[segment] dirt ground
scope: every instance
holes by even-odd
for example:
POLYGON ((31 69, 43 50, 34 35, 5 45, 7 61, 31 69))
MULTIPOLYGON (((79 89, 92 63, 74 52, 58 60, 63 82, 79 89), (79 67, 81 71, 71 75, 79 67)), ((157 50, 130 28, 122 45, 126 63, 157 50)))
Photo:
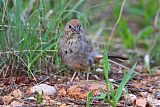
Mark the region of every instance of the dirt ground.
MULTIPOLYGON (((103 71, 99 72, 93 72, 90 75, 89 81, 87 81, 86 82, 84 73, 80 73, 79 76, 76 77, 73 82, 69 82, 73 72, 68 73, 70 74, 65 75, 63 74, 58 76, 53 73, 50 75, 46 73, 43 73, 39 76, 35 77, 37 82, 35 82, 35 79, 30 79, 26 76, 9 76, 8 78, 2 79, 0 81, 0 104, 2 107, 5 106, 51 106, 68 107, 72 106, 81 107, 86 106, 86 104, 87 96, 88 92, 92 92, 92 96, 99 96, 102 92, 102 90, 108 93, 109 93, 104 81, 103 71), (32 87, 40 84, 47 84, 50 86, 52 86, 56 89, 54 93, 49 94, 43 93, 42 94, 31 91, 32 87)), ((160 70, 155 74, 154 75, 150 75, 146 72, 145 71, 141 65, 138 65, 135 71, 139 73, 130 80, 125 87, 124 92, 117 106, 122 106, 122 107, 126 106, 151 107, 156 107, 160 106, 160 70)), ((114 87, 115 90, 123 78, 123 71, 120 67, 118 68, 113 67, 113 68, 109 74, 109 76, 110 80, 114 87)), ((109 106, 109 104, 105 102, 101 99, 95 99, 91 97, 90 106, 95 106, 99 107, 104 106, 109 106)))

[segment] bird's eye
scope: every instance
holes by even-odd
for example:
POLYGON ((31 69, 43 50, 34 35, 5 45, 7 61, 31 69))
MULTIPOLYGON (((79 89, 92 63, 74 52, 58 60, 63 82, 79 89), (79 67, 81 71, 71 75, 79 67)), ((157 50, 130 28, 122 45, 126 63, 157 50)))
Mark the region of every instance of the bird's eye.
POLYGON ((71 26, 69 24, 69 29, 71 29, 71 26))
POLYGON ((79 24, 79 29, 83 30, 82 29, 82 26, 80 25, 79 24))

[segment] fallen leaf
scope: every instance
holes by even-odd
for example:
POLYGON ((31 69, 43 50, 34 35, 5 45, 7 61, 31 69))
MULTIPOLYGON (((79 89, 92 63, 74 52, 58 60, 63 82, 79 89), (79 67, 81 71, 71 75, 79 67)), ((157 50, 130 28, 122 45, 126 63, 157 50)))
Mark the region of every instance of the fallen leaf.
POLYGON ((16 78, 15 83, 18 84, 23 84, 21 83, 26 84, 32 83, 31 82, 31 80, 30 79, 25 77, 19 77, 21 76, 17 77, 16 78))

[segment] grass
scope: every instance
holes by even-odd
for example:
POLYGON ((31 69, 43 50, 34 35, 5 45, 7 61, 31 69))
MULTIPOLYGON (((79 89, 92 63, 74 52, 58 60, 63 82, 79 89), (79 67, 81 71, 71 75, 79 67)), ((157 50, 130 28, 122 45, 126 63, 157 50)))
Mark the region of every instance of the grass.
MULTIPOLYGON (((119 16, 120 7, 123 3, 109 0, 104 2, 99 2, 91 4, 87 1, 81 0, 74 2, 71 0, 65 1, 61 0, 49 1, 51 0, 45 1, 41 0, 37 2, 33 1, 24 1, 12 0, 14 1, 6 0, 2 0, 0 3, 1 7, 0 20, 1 18, 0 27, 0 40, 1 44, 0 48, 2 57, 0 58, 0 62, 1 68, 6 67, 9 65, 15 66, 11 68, 17 69, 24 68, 27 72, 30 77, 36 73, 48 70, 48 66, 52 66, 59 64, 59 59, 57 53, 57 44, 59 39, 62 35, 65 22, 73 18, 77 18, 81 20, 84 27, 85 31, 93 34, 97 33, 99 28, 102 28, 100 35, 106 39, 105 35, 109 34, 109 30, 115 23, 119 16), (107 14, 102 18, 101 17, 102 12, 106 10, 106 7, 112 6, 113 10, 111 15, 107 14), (102 19, 100 20, 98 21, 94 15, 102 19)), ((122 45, 127 49, 133 49, 138 48, 143 44, 141 48, 145 49, 146 53, 150 53, 150 58, 156 62, 156 63, 160 63, 157 59, 159 58, 159 48, 156 48, 159 42, 156 35, 159 35, 159 29, 158 31, 160 21, 158 19, 158 7, 159 1, 157 0, 151 1, 153 0, 142 0, 134 4, 127 0, 123 7, 123 11, 124 11, 118 24, 118 29, 115 29, 115 32, 113 36, 113 42, 117 33, 121 40, 122 45), (133 31, 128 22, 130 22, 133 21, 138 25, 140 25, 138 31, 133 32, 133 31), (152 40, 158 40, 153 43, 152 40), (144 21, 139 21, 143 19, 144 17, 144 21)), ((1 71, 0 74, 4 74, 1 71)))
POLYGON ((44 99, 43 91, 42 93, 37 92, 36 99, 36 103, 37 107, 39 103, 40 104, 43 105, 44 99))
POLYGON ((63 21, 69 19, 74 13, 78 13, 79 17, 84 17, 83 14, 75 10, 83 1, 84 0, 81 0, 75 4, 72 8, 68 10, 69 7, 72 1, 65 2, 57 0, 55 1, 56 5, 55 5, 52 13, 49 17, 47 15, 49 11, 47 8, 51 8, 52 1, 48 1, 44 2, 43 0, 40 0, 38 6, 34 6, 35 2, 31 1, 22 1, 14 0, 13 2, 1 1, 2 5, 4 6, 2 9, 4 14, 2 15, 2 13, 0 18, 5 17, 5 18, 1 24, 1 30, 0 34, 4 36, 0 36, 1 42, 0 50, 2 51, 1 55, 4 55, 5 61, 1 58, 1 64, 3 67, 6 63, 24 68, 27 68, 28 73, 29 77, 34 76, 35 71, 36 72, 40 72, 48 70, 48 66, 44 66, 47 61, 50 67, 55 65, 50 65, 51 61, 55 64, 58 64, 57 46, 59 38, 62 36, 63 27, 64 27, 63 21), (19 60, 17 65, 13 64, 14 60, 15 56, 17 61, 18 60, 19 60), (32 9, 33 13, 30 13, 30 9, 32 9), (21 7, 26 7, 24 8, 21 7))
POLYGON ((130 70, 128 72, 123 78, 121 82, 116 90, 114 90, 112 85, 109 80, 108 75, 109 68, 108 57, 106 49, 105 49, 104 53, 105 51, 103 62, 104 70, 104 74, 106 85, 108 86, 109 90, 110 93, 111 91, 111 96, 108 92, 104 100, 106 101, 114 107, 115 107, 119 100, 122 95, 123 89, 125 88, 125 84, 130 80, 136 66, 136 64, 134 64, 130 70))
POLYGON ((92 94, 92 92, 88 92, 87 97, 86 107, 90 107, 90 101, 92 94))

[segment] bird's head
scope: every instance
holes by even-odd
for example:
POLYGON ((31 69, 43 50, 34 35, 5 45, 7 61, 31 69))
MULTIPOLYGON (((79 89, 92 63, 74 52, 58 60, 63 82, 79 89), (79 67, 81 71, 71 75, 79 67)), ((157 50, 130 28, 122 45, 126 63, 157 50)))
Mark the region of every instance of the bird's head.
POLYGON ((75 19, 73 19, 69 21, 65 26, 64 32, 70 32, 74 33, 79 34, 83 32, 82 26, 79 20, 75 19))

